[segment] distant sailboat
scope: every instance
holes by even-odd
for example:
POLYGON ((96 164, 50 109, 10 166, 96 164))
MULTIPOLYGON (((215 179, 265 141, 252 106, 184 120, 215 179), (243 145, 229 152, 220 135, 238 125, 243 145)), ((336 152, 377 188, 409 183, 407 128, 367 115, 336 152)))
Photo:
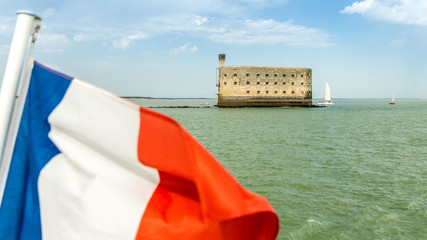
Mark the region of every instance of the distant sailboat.
POLYGON ((326 81, 325 83, 325 97, 324 101, 319 101, 318 104, 321 105, 334 105, 334 104, 331 100, 331 96, 329 84, 326 81))
POLYGON ((389 102, 389 104, 394 105, 395 103, 395 94, 393 91, 393 96, 391 102, 389 102))

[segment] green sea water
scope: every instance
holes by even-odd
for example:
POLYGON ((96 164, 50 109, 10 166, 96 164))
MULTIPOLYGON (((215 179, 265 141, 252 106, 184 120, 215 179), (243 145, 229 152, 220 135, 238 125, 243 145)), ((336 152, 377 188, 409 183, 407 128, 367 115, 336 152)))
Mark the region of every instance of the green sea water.
MULTIPOLYGON (((389 105, 387 100, 335 100, 336 105, 325 108, 246 108, 226 109, 213 107, 207 108, 158 108, 154 109, 176 119, 218 159, 245 188, 267 198, 279 216, 280 220, 280 239, 427 239, 427 100, 401 100, 395 105, 389 105)), ((136 102, 142 106, 197 106, 201 103, 207 102, 212 106, 217 102, 213 100, 145 100, 136 102)))

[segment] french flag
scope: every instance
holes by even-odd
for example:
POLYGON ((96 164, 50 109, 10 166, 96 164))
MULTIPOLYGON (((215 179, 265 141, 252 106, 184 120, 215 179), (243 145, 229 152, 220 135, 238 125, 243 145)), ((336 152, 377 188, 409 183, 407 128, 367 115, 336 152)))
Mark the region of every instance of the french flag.
POLYGON ((276 239, 279 227, 278 218, 268 201, 264 198, 246 190, 221 166, 215 158, 176 121, 167 116, 138 106, 82 81, 52 70, 34 61, 30 84, 0 210, 0 239, 170 239, 276 239))

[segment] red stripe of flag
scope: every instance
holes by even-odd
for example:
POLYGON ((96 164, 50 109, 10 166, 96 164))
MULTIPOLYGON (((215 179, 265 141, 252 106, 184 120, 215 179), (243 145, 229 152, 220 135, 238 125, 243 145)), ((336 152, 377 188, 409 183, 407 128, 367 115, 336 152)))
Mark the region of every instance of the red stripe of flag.
POLYGON ((153 195, 142 218, 136 238, 137 239, 276 239, 278 231, 278 218, 271 206, 266 199, 244 189, 207 150, 173 119, 161 114, 141 107, 140 113, 141 121, 138 148, 138 158, 145 165, 158 169, 160 177, 160 183, 153 195))

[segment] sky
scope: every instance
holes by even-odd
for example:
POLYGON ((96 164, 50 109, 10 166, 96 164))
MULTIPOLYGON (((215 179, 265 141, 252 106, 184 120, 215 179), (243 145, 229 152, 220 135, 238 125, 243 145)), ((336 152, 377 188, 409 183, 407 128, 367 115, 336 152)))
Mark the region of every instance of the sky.
POLYGON ((304 67, 312 69, 313 98, 323 97, 325 81, 330 85, 332 98, 391 98, 394 91, 397 98, 427 98, 427 0, 233 0, 179 0, 127 0, 123 1, 101 0, 62 0, 0 0, 0 76, 3 76, 18 10, 30 10, 42 18, 42 24, 33 55, 36 60, 63 73, 88 82, 121 96, 167 97, 174 98, 199 97, 216 98, 217 90, 216 86, 218 62, 218 54, 226 54, 225 65, 252 66, 304 67))

